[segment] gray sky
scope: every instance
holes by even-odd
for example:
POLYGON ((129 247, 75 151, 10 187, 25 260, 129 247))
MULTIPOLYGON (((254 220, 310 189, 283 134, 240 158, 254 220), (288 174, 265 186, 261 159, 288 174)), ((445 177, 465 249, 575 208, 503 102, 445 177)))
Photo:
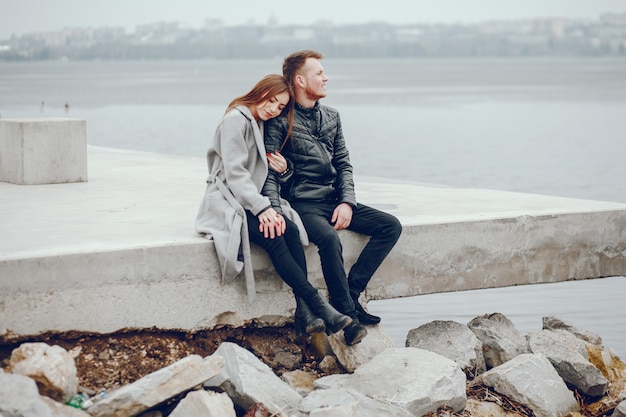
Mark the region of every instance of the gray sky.
POLYGON ((13 33, 19 35, 30 32, 54 30, 76 26, 123 26, 131 31, 136 25, 161 21, 176 21, 185 22, 195 27, 200 25, 208 18, 221 19, 228 25, 252 22, 267 23, 269 16, 275 16, 280 24, 305 24, 327 19, 337 24, 382 21, 390 23, 433 23, 474 22, 492 19, 508 19, 542 17, 595 18, 606 12, 626 12, 626 0, 379 0, 375 1, 317 0, 302 2, 295 0, 133 0, 0 0, 0 39, 8 38, 13 33))

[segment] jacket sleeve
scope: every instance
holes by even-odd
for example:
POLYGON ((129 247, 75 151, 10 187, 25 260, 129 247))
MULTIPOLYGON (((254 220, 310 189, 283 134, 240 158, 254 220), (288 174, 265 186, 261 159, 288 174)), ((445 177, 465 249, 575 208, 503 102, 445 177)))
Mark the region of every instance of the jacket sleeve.
MULTIPOLYGON (((267 121, 264 124, 264 140, 266 151, 272 153, 278 150, 280 150, 286 130, 278 117, 267 121)), ((279 213, 283 214, 280 202, 280 188, 281 180, 279 174, 271 169, 269 169, 268 175, 263 187, 262 192, 263 195, 268 197, 273 208, 279 213)))
POLYGON ((224 164, 224 174, 226 178, 226 183, 235 198, 245 210, 250 210, 255 216, 270 206, 270 201, 260 193, 252 178, 252 174, 248 166, 249 160, 249 153, 248 140, 255 140, 249 137, 251 133, 248 128, 249 123, 247 119, 234 113, 235 114, 225 116, 222 122, 220 141, 221 157, 224 164))
POLYGON ((340 203, 348 203, 355 208, 357 204, 353 176, 353 168, 351 164, 348 151, 343 134, 341 122, 339 115, 337 113, 337 129, 334 143, 333 164, 337 172, 336 184, 336 188, 339 194, 339 199, 340 203))

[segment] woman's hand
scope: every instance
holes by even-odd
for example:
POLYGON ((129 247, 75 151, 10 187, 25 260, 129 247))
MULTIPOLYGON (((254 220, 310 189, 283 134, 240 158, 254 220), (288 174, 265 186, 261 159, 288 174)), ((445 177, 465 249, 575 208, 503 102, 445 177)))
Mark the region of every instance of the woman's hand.
POLYGON ((273 239, 278 236, 280 236, 285 233, 286 228, 286 224, 283 217, 272 208, 270 207, 262 212, 257 216, 259 220, 259 231, 263 233, 264 237, 267 238, 273 239))
POLYGON ((271 169, 275 171, 280 174, 284 173, 288 169, 288 165, 286 160, 277 150, 273 153, 267 152, 266 154, 268 159, 268 163, 271 169))

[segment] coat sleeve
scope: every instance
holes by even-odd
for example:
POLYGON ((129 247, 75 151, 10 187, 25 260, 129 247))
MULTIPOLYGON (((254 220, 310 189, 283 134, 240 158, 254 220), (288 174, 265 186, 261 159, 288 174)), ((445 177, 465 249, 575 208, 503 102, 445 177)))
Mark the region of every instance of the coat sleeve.
MULTIPOLYGON (((286 130, 280 120, 280 118, 273 118, 264 123, 264 141, 267 152, 273 152, 280 150, 286 130)), ((268 197, 273 208, 279 213, 284 214, 282 210, 280 199, 280 182, 279 174, 271 169, 269 169, 268 175, 262 190, 262 194, 268 197)))
POLYGON ((353 176, 353 168, 351 164, 348 151, 343 134, 341 121, 338 113, 337 116, 337 126, 336 135, 334 143, 333 164, 337 172, 337 178, 336 187, 339 193, 339 201, 342 203, 347 203, 355 207, 357 204, 353 176))
POLYGON ((244 209, 249 210, 256 216, 271 205, 269 199, 260 193, 252 178, 252 174, 248 165, 251 151, 258 152, 254 146, 250 148, 249 143, 254 141, 252 130, 248 128, 249 122, 244 116, 234 113, 224 117, 222 124, 222 131, 219 138, 221 155, 224 165, 224 173, 229 190, 244 209))

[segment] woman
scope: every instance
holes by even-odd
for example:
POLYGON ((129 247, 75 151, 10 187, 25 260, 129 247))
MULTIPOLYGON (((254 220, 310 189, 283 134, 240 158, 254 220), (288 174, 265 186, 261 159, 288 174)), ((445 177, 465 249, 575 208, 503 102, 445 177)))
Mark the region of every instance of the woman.
MULTIPOLYGON (((196 229, 198 233, 213 238, 221 268, 223 282, 236 276, 244 269, 249 300, 253 300, 255 291, 250 252, 250 241, 260 245, 268 254, 279 275, 292 289, 297 298, 296 327, 298 334, 320 331, 337 332, 349 324, 352 319, 336 311, 307 280, 306 260, 298 226, 291 220, 282 216, 271 205, 269 198, 260 193, 268 173, 268 165, 282 174, 288 166, 280 153, 266 155, 263 138, 263 122, 277 116, 291 104, 290 88, 281 75, 266 75, 245 95, 235 98, 229 105, 215 133, 213 144, 208 149, 207 157, 209 174, 206 191, 196 219, 196 229), (241 248, 243 263, 238 257, 241 248)), ((285 214, 299 221, 293 210, 283 207, 285 214)))

